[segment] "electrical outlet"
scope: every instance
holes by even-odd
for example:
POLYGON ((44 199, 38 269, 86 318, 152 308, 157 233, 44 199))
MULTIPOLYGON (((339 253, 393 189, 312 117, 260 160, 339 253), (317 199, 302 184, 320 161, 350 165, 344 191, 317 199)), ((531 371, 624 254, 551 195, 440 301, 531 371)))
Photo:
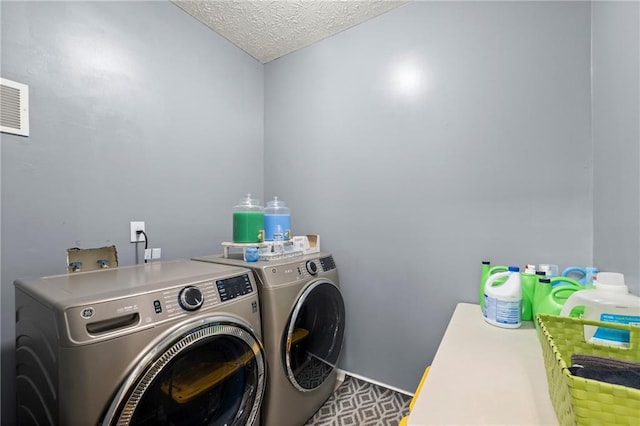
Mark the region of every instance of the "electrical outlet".
POLYGON ((152 249, 145 249, 144 252, 144 260, 151 260, 152 258, 152 249))
POLYGON ((134 243, 135 242, 144 242, 145 240, 145 235, 143 234, 137 235, 136 232, 139 231, 145 231, 145 222, 143 221, 131 221, 130 224, 130 242, 134 243))

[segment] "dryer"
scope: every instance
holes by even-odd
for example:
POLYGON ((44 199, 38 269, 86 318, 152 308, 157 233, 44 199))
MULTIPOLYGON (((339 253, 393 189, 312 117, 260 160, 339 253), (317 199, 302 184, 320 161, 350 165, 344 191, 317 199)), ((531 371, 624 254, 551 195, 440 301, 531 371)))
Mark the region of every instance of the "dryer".
POLYGON ((333 392, 337 376, 336 365, 342 348, 345 326, 345 307, 339 288, 338 270, 331 254, 319 253, 279 260, 261 261, 249 263, 242 260, 242 254, 232 254, 226 258, 222 255, 200 257, 193 260, 246 267, 250 267, 255 273, 260 296, 264 342, 269 370, 267 389, 262 412, 263 423, 267 426, 301 426, 320 408, 333 392))
POLYGON ((266 361, 261 339, 261 319, 254 275, 248 269, 183 260, 53 276, 30 281, 16 280, 16 363, 17 417, 20 424, 109 425, 134 424, 196 425, 200 424, 257 425, 266 382, 266 361))

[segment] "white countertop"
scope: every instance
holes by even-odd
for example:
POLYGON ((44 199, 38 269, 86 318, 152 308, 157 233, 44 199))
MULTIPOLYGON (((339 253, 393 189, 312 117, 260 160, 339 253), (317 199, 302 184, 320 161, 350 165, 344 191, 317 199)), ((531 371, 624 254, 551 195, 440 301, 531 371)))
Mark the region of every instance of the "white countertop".
POLYGON ((460 303, 455 310, 433 361, 427 378, 419 394, 408 420, 408 426, 439 425, 558 425, 557 419, 549 396, 542 350, 532 321, 525 321, 520 329, 505 329, 490 325, 484 321, 479 305, 460 303))

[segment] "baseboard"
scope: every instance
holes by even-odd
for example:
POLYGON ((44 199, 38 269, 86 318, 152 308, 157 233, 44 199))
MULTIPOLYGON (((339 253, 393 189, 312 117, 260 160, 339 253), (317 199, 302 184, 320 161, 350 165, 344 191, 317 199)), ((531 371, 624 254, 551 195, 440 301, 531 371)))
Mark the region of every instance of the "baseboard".
POLYGON ((345 376, 348 375, 355 378, 395 391, 404 394, 408 396, 413 397, 414 393, 389 385, 380 382, 366 377, 340 369, 336 369, 338 376, 338 381, 344 381, 345 376))

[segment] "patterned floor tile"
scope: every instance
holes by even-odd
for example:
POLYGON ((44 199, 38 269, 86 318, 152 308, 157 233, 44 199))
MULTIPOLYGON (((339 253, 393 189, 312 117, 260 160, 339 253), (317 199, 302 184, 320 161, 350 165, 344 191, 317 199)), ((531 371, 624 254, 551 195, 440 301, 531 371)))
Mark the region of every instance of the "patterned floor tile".
POLYGON ((408 414, 408 408, 411 397, 371 383, 360 380, 350 376, 346 376, 342 384, 312 418, 307 422, 305 426, 397 426, 402 417, 408 414))

